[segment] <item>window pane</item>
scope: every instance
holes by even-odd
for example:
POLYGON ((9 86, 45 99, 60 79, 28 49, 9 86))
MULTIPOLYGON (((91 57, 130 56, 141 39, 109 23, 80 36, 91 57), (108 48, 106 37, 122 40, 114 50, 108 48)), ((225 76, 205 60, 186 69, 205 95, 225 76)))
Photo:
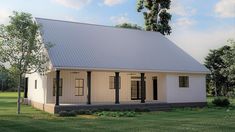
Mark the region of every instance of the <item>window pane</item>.
POLYGON ((78 96, 83 96, 84 94, 84 89, 82 88, 75 88, 75 95, 78 96))
POLYGON ((135 81, 131 81, 131 99, 137 99, 138 95, 137 90, 138 90, 138 86, 137 83, 139 82, 135 81))
POLYGON ((75 82, 75 96, 83 96, 84 94, 84 79, 76 79, 75 82))
POLYGON ((84 86, 84 81, 85 80, 81 79, 79 81, 79 87, 84 87, 83 84, 84 86))
POLYGON ((83 96, 83 88, 78 88, 78 94, 79 96, 83 96))
POLYGON ((189 77, 187 76, 179 76, 179 87, 189 87, 189 77))
POLYGON ((79 80, 75 80, 75 87, 78 88, 79 86, 79 80))
POLYGON ((80 88, 84 87, 84 80, 82 79, 76 79, 75 82, 75 86, 76 88, 80 88))

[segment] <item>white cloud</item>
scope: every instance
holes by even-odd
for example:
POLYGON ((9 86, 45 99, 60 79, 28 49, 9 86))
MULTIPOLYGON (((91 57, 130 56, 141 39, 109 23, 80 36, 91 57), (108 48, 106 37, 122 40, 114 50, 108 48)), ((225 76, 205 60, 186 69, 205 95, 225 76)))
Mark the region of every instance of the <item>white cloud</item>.
POLYGON ((9 17, 11 14, 11 12, 7 10, 3 9, 0 9, 0 24, 4 24, 8 23, 9 19, 9 17))
POLYGON ((118 16, 111 16, 110 19, 112 23, 116 25, 119 24, 126 23, 130 23, 131 22, 129 18, 128 19, 128 14, 126 13, 124 14, 122 14, 118 16))
POLYGON ((174 42, 197 60, 202 63, 204 63, 204 59, 207 55, 208 54, 210 49, 214 49, 222 46, 225 44, 226 44, 227 39, 231 39, 229 38, 235 39, 235 35, 234 37, 235 32, 234 25, 231 26, 225 27, 216 27, 206 30, 201 31, 203 30, 198 31, 193 29, 188 28, 186 30, 179 27, 175 27, 177 28, 173 29, 173 33, 167 37, 174 42))
POLYGON ((79 9, 88 4, 92 1, 90 0, 54 0, 54 2, 55 2, 66 7, 75 9, 79 9))
POLYGON ((103 3, 108 6, 112 6, 124 3, 126 0, 104 0, 104 2, 103 3))
POLYGON ((220 0, 216 5, 214 9, 214 10, 218 15, 220 17, 224 18, 235 17, 235 0, 220 0))
POLYGON ((195 24, 197 22, 195 20, 187 18, 188 17, 184 17, 177 19, 175 24, 177 24, 175 26, 185 27, 189 27, 195 24))
POLYGON ((186 6, 181 3, 180 4, 180 0, 172 0, 171 7, 169 11, 170 11, 170 13, 181 16, 190 16, 195 15, 197 11, 196 9, 189 6, 186 6))

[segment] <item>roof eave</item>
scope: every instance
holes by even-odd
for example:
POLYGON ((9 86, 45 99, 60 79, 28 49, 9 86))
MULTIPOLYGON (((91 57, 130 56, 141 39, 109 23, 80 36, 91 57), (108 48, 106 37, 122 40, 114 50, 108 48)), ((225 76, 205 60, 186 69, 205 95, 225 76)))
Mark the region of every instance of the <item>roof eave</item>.
POLYGON ((93 68, 77 67, 63 67, 57 66, 52 68, 55 70, 77 70, 92 71, 101 71, 116 72, 142 72, 151 73, 155 72, 162 73, 185 73, 200 74, 210 74, 210 73, 209 69, 208 71, 188 71, 184 70, 186 71, 180 70, 156 70, 140 69, 126 69, 110 68, 93 68))

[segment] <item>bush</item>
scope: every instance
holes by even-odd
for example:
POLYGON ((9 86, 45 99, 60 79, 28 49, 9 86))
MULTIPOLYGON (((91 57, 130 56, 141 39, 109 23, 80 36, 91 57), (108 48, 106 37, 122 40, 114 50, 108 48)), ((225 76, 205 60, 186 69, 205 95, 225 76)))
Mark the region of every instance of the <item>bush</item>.
POLYGON ((75 112, 79 115, 89 115, 93 114, 93 111, 89 110, 80 110, 75 112))
POLYGON ((217 98, 213 98, 215 99, 211 102, 215 105, 221 107, 228 107, 230 104, 230 102, 228 98, 222 97, 215 97, 217 98))
POLYGON ((136 112, 132 111, 122 111, 124 112, 118 111, 101 111, 103 112, 98 112, 95 114, 99 116, 110 117, 135 117, 136 116, 136 112))
POLYGON ((145 108, 141 109, 140 108, 136 108, 135 111, 136 112, 150 112, 150 110, 145 108))
POLYGON ((59 114, 60 117, 73 117, 77 115, 78 114, 74 111, 60 111, 59 114))

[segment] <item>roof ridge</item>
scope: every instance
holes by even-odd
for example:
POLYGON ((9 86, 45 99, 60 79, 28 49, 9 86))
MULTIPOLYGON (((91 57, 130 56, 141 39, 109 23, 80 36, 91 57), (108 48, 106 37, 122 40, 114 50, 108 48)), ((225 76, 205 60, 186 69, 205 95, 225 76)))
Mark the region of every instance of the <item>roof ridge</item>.
MULTIPOLYGON (((112 26, 104 25, 95 24, 89 23, 80 22, 72 21, 65 20, 53 19, 47 18, 35 17, 35 19, 40 19, 44 20, 55 21, 69 23, 79 24, 86 25, 95 26, 104 27, 117 29, 132 30, 136 31, 145 32, 153 33, 160 34, 159 32, 151 31, 141 30, 129 28, 124 28, 112 26)), ((162 36, 166 37, 163 35, 162 35, 162 36)))

